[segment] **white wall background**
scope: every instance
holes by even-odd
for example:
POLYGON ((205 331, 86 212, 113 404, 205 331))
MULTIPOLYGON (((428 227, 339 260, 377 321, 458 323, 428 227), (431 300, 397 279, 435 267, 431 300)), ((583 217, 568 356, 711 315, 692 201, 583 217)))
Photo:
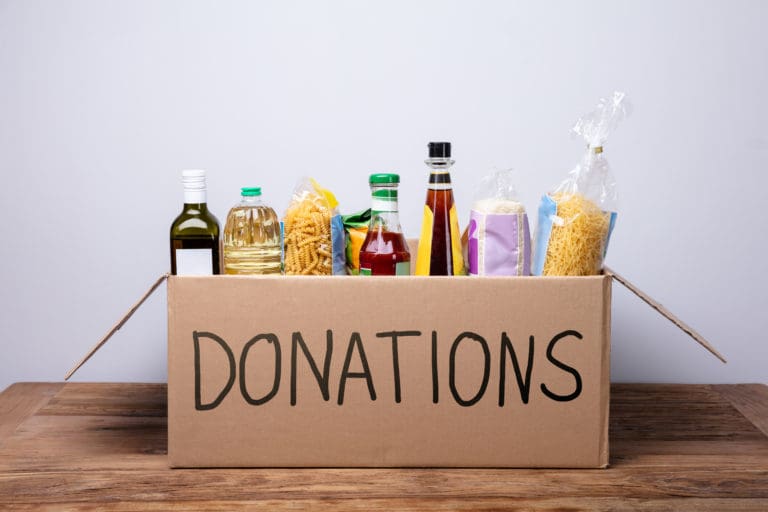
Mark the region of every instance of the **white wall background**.
MULTIPOLYGON (((493 166, 517 168, 523 201, 534 213, 539 195, 561 181, 582 155, 582 143, 568 135, 574 120, 615 88, 628 92, 635 110, 605 146, 621 189, 621 211, 607 261, 707 336, 730 360, 724 366, 622 288, 614 284, 612 376, 615 381, 714 382, 768 381, 765 196, 768 185, 768 57, 768 2, 748 1, 409 2, 205 2, 0 0, 0 309, 0 389, 15 381, 58 380, 168 266, 168 229, 182 202, 179 171, 189 166, 209 169, 209 203, 222 222, 243 185, 263 185, 267 199, 281 213, 299 175, 311 175, 336 192, 346 213, 368 207, 367 174, 377 171, 401 172, 401 217, 408 236, 418 234, 427 173, 423 163, 428 140, 452 140, 457 163, 453 176, 460 216, 465 223, 476 180, 493 166)), ((165 291, 161 289, 76 376, 76 380, 164 381, 166 359, 165 291)))

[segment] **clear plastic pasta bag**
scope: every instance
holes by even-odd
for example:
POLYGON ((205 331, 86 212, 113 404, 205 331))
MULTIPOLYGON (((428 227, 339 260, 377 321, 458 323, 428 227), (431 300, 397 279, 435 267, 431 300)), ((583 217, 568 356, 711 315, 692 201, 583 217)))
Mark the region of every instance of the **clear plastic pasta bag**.
POLYGON ((285 257, 284 266, 286 275, 345 275, 345 239, 343 223, 338 211, 338 202, 333 193, 319 185, 313 178, 301 178, 294 191, 291 202, 288 207, 284 219, 284 237, 285 257))
POLYGON ((468 258, 470 275, 488 275, 521 276, 530 275, 531 261, 531 241, 528 219, 524 206, 517 200, 517 196, 513 183, 511 170, 497 170, 481 179, 470 214, 468 233, 468 258))
POLYGON ((615 91, 611 97, 600 99, 594 111, 580 118, 573 128, 574 132, 582 137, 588 146, 585 155, 563 183, 553 192, 543 196, 539 207, 532 274, 537 275, 571 276, 594 275, 600 273, 610 237, 616 221, 616 186, 610 167, 603 151, 603 147, 608 137, 630 112, 630 105, 624 93, 615 91))

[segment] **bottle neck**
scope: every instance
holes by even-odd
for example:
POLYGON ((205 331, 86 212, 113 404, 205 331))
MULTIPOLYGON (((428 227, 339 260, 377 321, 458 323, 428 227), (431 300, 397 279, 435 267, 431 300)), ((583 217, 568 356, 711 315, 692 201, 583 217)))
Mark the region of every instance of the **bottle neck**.
POLYGON ((251 206, 249 207, 259 206, 262 204, 261 200, 261 196, 246 196, 242 195, 240 205, 243 206, 251 206))
POLYGON ((401 232, 398 209, 397 187, 372 187, 372 200, 370 229, 377 229, 380 227, 388 231, 395 232, 401 232))
POLYGON ((195 204, 193 205, 205 204, 207 201, 206 192, 206 188, 190 188, 184 187, 184 204, 195 204))
POLYGON ((428 188, 435 190, 451 190, 452 188, 450 174, 450 169, 455 162, 449 158, 428 158, 425 162, 430 169, 429 186, 428 188))

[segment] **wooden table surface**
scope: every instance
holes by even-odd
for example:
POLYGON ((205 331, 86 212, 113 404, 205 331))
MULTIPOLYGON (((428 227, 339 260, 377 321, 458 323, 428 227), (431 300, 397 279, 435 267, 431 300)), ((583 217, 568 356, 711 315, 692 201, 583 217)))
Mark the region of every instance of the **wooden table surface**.
POLYGON ((0 393, 0 509, 7 510, 365 510, 591 510, 768 511, 768 387, 761 385, 613 385, 610 422, 611 468, 602 470, 394 469, 261 469, 169 470, 166 463, 166 396, 165 385, 141 384, 18 383, 0 393))

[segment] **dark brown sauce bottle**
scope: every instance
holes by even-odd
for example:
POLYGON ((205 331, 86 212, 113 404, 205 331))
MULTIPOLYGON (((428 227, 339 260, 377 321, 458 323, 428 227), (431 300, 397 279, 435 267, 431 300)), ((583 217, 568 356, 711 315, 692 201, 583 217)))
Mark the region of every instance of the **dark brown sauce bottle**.
POLYGON ((451 144, 447 142, 430 142, 429 146, 429 157, 425 162, 431 169, 425 205, 424 214, 415 270, 415 275, 460 275, 464 273, 464 266, 458 221, 453 195, 449 170, 454 162, 451 158, 451 144))

